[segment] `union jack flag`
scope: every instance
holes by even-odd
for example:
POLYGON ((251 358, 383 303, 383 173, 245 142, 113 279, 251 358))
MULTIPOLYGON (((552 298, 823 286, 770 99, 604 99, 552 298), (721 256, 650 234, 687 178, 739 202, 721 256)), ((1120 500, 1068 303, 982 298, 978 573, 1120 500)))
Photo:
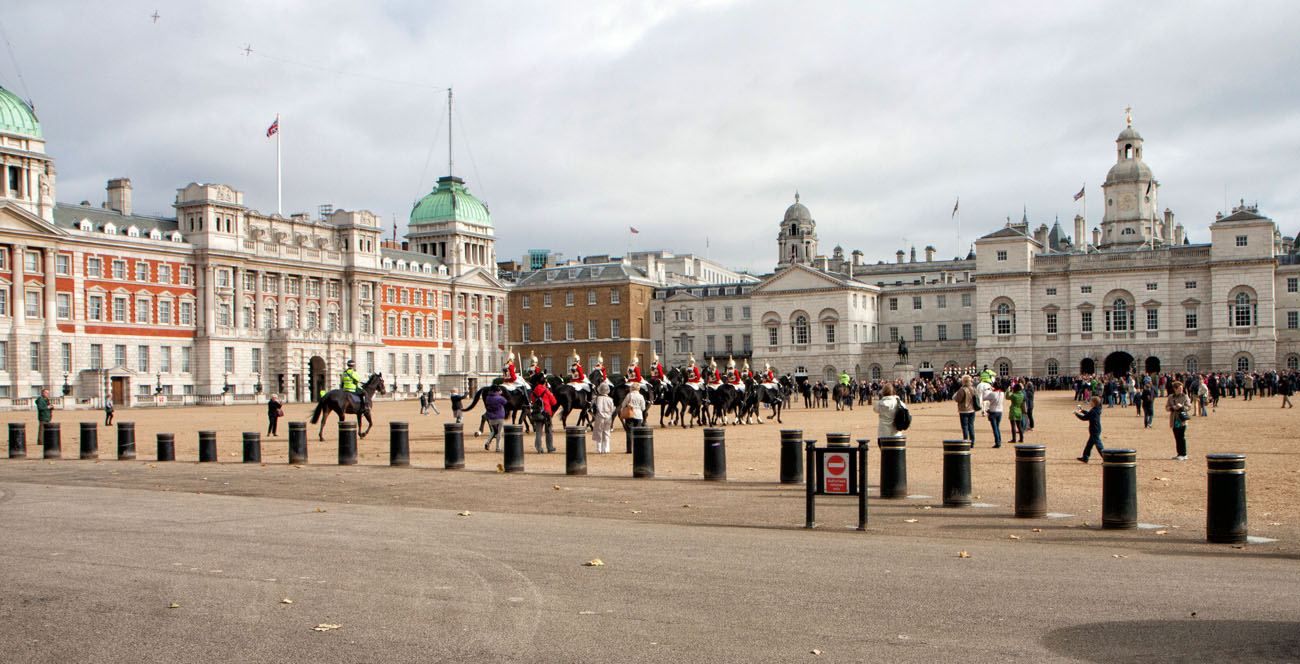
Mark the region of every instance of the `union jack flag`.
POLYGON ((278 133, 279 127, 279 122, 278 117, 268 128, 266 132, 266 137, 269 138, 278 133))

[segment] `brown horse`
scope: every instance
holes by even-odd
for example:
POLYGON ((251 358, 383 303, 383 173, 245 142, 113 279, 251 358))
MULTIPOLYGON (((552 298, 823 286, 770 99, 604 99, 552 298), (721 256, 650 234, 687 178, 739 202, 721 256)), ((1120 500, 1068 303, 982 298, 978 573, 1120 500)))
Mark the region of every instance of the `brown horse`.
POLYGON ((320 420, 320 427, 317 438, 323 442, 323 430, 330 412, 335 413, 341 422, 348 414, 356 414, 358 418, 357 424, 359 430, 362 417, 366 422, 365 431, 358 431, 359 438, 364 438, 372 426, 369 404, 371 404, 375 393, 386 394, 385 384, 381 373, 373 373, 361 387, 366 396, 364 401, 356 394, 340 389, 331 390, 319 400, 311 419, 313 424, 320 420))

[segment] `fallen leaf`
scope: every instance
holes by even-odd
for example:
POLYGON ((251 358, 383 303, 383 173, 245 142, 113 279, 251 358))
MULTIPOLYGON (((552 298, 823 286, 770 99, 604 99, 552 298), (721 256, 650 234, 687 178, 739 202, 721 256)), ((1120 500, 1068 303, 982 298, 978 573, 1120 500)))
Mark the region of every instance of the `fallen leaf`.
POLYGON ((1127 555, 1117 554, 1112 554, 1112 557, 1118 559, 1127 558, 1127 555))
POLYGON ((1010 536, 1009 534, 1009 539, 1016 540, 1018 540, 1022 538, 1018 535, 1012 534, 1010 536))
POLYGON ((1032 532, 1037 533, 1041 533, 1043 529, 1039 528, 1034 528, 1033 527, 1032 532))
POLYGON ((957 557, 960 558, 970 558, 971 556, 967 551, 963 550, 958 552, 957 557))
POLYGON ((458 513, 458 516, 465 517, 471 516, 472 513, 469 511, 463 511, 458 513))
POLYGON ((313 510, 317 513, 324 513, 328 511, 326 510, 318 507, 313 510))
POLYGON ((929 510, 933 508, 931 507, 933 506, 927 505, 921 507, 921 509, 925 510, 929 510))
POLYGON ((683 504, 682 507, 685 508, 690 508, 693 506, 690 504, 683 504))
POLYGON ((752 467, 748 467, 747 470, 749 471, 753 471, 757 469, 753 467, 752 467))
POLYGON ((1166 482, 1171 481, 1171 478, 1165 477, 1154 477, 1153 480, 1158 481, 1162 481, 1166 482))
POLYGON ((293 600, 288 598, 285 598, 280 601, 281 604, 294 604, 293 600))
POLYGON ((557 491, 562 489, 563 488, 559 485, 553 485, 552 489, 557 490, 557 491))
POLYGON ((1158 530, 1154 532, 1157 535, 1165 535, 1169 532, 1166 530, 1158 530))
POLYGON ((631 510, 629 511, 633 514, 641 514, 642 512, 642 510, 631 510))
POLYGON ((912 518, 908 518, 910 519, 904 519, 905 524, 906 523, 917 523, 919 519, 912 518))
POLYGON ((1244 545, 1239 545, 1233 545, 1232 548, 1237 549, 1244 549, 1247 547, 1244 545))
POLYGON ((577 614, 582 615, 596 615, 596 612, 587 610, 583 610, 585 611, 581 611, 577 614))
POLYGON ((1269 524, 1267 525, 1274 526, 1279 526, 1283 525, 1279 522, 1269 522, 1269 524))
POLYGON ((336 624, 331 624, 321 623, 311 629, 314 631, 322 632, 340 629, 342 625, 336 624))
POLYGON ((819 649, 814 649, 810 651, 810 655, 811 654, 818 656, 822 654, 822 651, 819 649))
POLYGON ((592 567, 605 566, 605 564, 600 558, 595 558, 583 564, 585 566, 592 567))
POLYGON ((170 603, 168 607, 170 609, 174 609, 179 608, 182 606, 180 604, 176 603, 172 602, 174 603, 170 603))
POLYGON ((498 463, 496 467, 496 471, 499 473, 503 473, 505 472, 504 465, 500 463, 498 463))

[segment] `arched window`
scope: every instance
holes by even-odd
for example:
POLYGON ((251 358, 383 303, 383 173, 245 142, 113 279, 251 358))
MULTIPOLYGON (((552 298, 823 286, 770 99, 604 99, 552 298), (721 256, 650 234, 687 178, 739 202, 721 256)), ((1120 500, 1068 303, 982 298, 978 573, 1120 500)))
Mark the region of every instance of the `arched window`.
POLYGON ((807 345, 809 342, 809 326, 807 317, 800 315, 795 320, 792 326, 792 337, 796 345, 807 345))
POLYGON ((1011 366, 1009 361, 1003 360, 998 362, 997 367, 998 375, 1001 377, 1006 378, 1010 376, 1011 372, 1011 366))
POLYGON ((876 381, 880 380, 881 376, 881 367, 878 365, 872 365, 870 369, 870 374, 871 380, 876 381))
POLYGON ((1254 305, 1251 300, 1250 294, 1246 292, 1239 292, 1235 297, 1231 306, 1232 311, 1231 314, 1232 326, 1237 327, 1248 327, 1254 324, 1254 305))
POLYGON ((1251 370, 1251 359, 1247 354, 1237 357, 1236 364, 1237 371, 1245 372, 1251 370))
POLYGON ((1287 369, 1293 371, 1300 370, 1300 356, 1294 355, 1288 355, 1286 359, 1286 365, 1287 369))
POLYGON ((993 320, 993 325, 994 333, 1001 336, 1015 334, 1015 317, 1014 310, 1009 302, 1002 302, 996 305, 993 320))
POLYGON ((1199 370, 1199 365, 1197 357, 1193 356, 1186 357, 1185 363, 1186 371, 1189 373, 1195 373, 1199 370))
POLYGON ((1123 298, 1116 298, 1106 312, 1106 325, 1107 331, 1120 332, 1128 331, 1130 327, 1130 310, 1128 302, 1123 298))
POLYGON ((1046 363, 1046 373, 1048 377, 1057 377, 1059 374, 1059 365, 1056 359, 1049 359, 1046 363))

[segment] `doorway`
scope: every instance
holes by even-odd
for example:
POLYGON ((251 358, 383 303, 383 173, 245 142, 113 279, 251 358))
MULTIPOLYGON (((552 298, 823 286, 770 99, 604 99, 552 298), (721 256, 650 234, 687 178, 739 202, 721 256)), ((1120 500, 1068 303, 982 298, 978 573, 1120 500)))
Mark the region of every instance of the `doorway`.
POLYGON ((1107 374, 1119 377, 1129 374, 1133 368, 1134 360, 1133 356, 1126 352, 1118 351, 1108 355, 1105 360, 1104 365, 1104 369, 1107 374))
POLYGON ((1088 357, 1082 359, 1080 363, 1080 374, 1085 375, 1090 375, 1096 372, 1095 362, 1092 358, 1088 357))
POLYGON ((312 356, 309 361, 309 380, 310 386, 309 399, 314 401, 319 399, 322 391, 330 389, 328 387, 326 372, 326 362, 319 356, 312 356))
POLYGON ((110 379, 111 391, 111 397, 114 404, 119 405, 126 405, 126 397, 128 393, 126 377, 113 377, 110 379))
POLYGON ((1151 374, 1156 374, 1160 372, 1161 368, 1161 363, 1158 357, 1152 356, 1148 356, 1145 361, 1145 372, 1151 374))

